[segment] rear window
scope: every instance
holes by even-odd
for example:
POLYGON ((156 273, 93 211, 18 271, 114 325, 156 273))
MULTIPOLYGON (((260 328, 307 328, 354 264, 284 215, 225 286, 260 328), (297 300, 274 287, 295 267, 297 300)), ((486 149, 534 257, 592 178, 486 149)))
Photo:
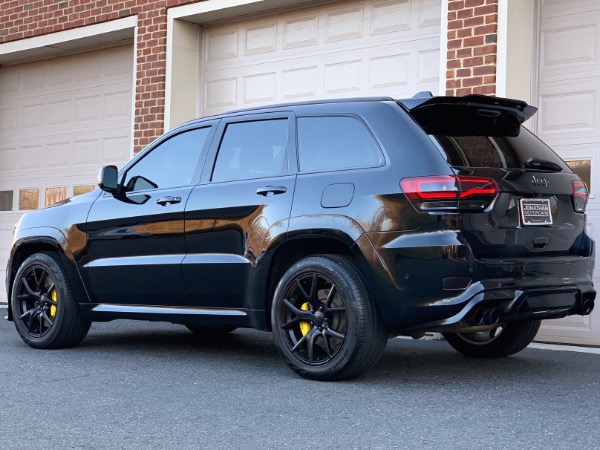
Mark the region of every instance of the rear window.
POLYGON ((524 163, 530 158, 536 158, 557 164, 565 171, 570 171, 567 165, 545 144, 527 129, 521 127, 519 135, 515 137, 505 136, 457 136, 433 134, 429 135, 431 139, 451 166, 466 167, 487 167, 512 169, 525 167, 524 163))

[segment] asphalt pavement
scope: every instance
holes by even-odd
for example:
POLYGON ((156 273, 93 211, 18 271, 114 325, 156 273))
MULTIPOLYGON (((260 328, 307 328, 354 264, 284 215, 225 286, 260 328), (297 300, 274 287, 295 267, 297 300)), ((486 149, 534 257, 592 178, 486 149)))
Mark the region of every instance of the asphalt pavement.
MULTIPOLYGON (((467 359, 454 351, 444 342, 391 339, 380 362, 360 379, 343 382, 314 382, 297 377, 281 360, 268 333, 240 329, 224 337, 200 338, 178 325, 127 321, 93 324, 88 337, 77 348, 47 351, 31 349, 20 340, 12 323, 0 319, 0 448, 5 449, 283 449, 331 448, 336 449, 585 449, 600 448, 600 355, 528 348, 514 357, 491 361, 467 359)), ((7 309, 0 309, 3 318, 7 309)))

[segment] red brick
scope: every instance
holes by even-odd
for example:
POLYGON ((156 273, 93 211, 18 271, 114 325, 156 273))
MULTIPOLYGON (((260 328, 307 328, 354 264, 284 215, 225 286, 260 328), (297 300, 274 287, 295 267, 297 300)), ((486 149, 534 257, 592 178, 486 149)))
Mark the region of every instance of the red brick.
POLYGON ((485 75, 496 74, 496 67, 494 66, 489 65, 487 66, 481 66, 473 68, 473 75, 477 76, 478 75, 485 75))
MULTIPOLYGON (((458 78, 471 77, 472 73, 470 68, 463 68, 456 71, 456 75, 458 78)), ((447 78, 452 78, 450 77, 449 77, 447 78)))
POLYGON ((493 24, 489 25, 488 25, 477 27, 474 30, 474 34, 477 35, 483 35, 492 34, 497 32, 497 25, 493 24))
POLYGON ((467 58, 472 56, 472 48, 461 48, 457 50, 457 58, 463 59, 461 58, 467 58))
POLYGON ((462 39, 451 39, 453 40, 449 40, 447 46, 448 44, 448 49, 454 49, 461 48, 462 46, 462 39))
POLYGON ((498 9, 497 4, 490 4, 492 5, 488 5, 477 7, 475 8, 474 13, 475 16, 483 16, 489 14, 497 13, 498 9))
POLYGON ((463 59, 463 67, 472 67, 479 66, 483 65, 483 57, 477 56, 479 57, 467 58, 463 59))
POLYGON ((473 88, 473 93, 475 94, 488 95, 494 95, 495 93, 495 85, 489 85, 487 86, 478 86, 473 88))
POLYGON ((470 87, 481 86, 483 83, 483 78, 481 77, 473 77, 469 78, 462 79, 462 83, 463 87, 470 87))
POLYGON ((492 54, 496 54, 497 49, 496 45, 485 45, 487 46, 477 47, 473 49, 473 55, 475 56, 492 54))
POLYGON ((457 37, 459 38, 463 38, 472 36, 473 32, 472 33, 472 28, 464 28, 455 31, 457 37))
POLYGON ((489 14, 485 16, 485 23, 487 24, 498 23, 498 14, 496 13, 492 14, 489 14))
POLYGON ((459 10, 464 8, 464 0, 457 0, 459 1, 453 0, 455 1, 451 0, 448 3, 448 10, 450 11, 454 11, 459 10))
POLYGON ((458 20, 453 20, 448 22, 448 30, 458 29, 463 28, 463 20, 460 20, 456 19, 458 20))
POLYGON ((482 16, 476 16, 468 19, 464 19, 464 27, 474 27, 479 26, 484 24, 484 17, 482 16))
POLYGON ((485 0, 465 0, 465 7, 473 7, 480 6, 485 4, 485 0))
POLYGON ((473 8, 466 8, 456 12, 456 16, 458 19, 462 19, 469 18, 473 16, 474 12, 473 8))
POLYGON ((466 47, 471 47, 480 46, 484 44, 484 37, 482 36, 474 36, 469 38, 465 38, 463 41, 463 46, 466 47))

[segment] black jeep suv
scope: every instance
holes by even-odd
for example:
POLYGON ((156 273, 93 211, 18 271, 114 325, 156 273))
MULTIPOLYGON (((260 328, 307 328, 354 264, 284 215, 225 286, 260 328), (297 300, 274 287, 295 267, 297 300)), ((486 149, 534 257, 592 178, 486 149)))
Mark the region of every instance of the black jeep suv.
POLYGON ((411 99, 371 98, 287 104, 243 110, 189 122, 163 135, 118 172, 112 165, 100 170, 99 189, 56 206, 24 215, 16 228, 6 278, 10 304, 9 314, 24 342, 35 348, 76 346, 86 335, 92 322, 123 318, 174 322, 205 335, 229 332, 239 326, 271 331, 282 356, 299 375, 319 380, 350 378, 362 373, 378 360, 390 336, 441 332, 455 349, 468 356, 494 358, 518 353, 532 341, 542 320, 592 312, 595 296, 592 282, 593 242, 585 231, 586 186, 560 158, 521 124, 537 110, 521 101, 484 96, 434 97, 424 92, 411 99))

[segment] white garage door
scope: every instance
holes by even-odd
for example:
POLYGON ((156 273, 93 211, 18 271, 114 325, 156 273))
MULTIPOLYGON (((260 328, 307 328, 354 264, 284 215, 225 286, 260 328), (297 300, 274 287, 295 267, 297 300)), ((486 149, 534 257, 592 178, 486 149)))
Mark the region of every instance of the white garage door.
MULTIPOLYGON (((539 61, 539 87, 537 133, 582 175, 587 178, 592 194, 588 207, 588 231, 598 244, 600 240, 600 178, 598 174, 600 159, 600 4, 597 0, 544 0, 541 6, 539 61)), ((537 339, 546 341, 595 345, 600 345, 600 307, 588 317, 574 316, 556 321, 546 321, 537 339)), ((594 277, 596 288, 600 287, 600 268, 597 263, 594 277)))
POLYGON ((328 3, 239 21, 205 27, 202 39, 202 71, 200 109, 203 116, 219 113, 233 108, 285 101, 358 96, 374 96, 409 97, 422 90, 438 92, 439 74, 440 17, 441 9, 440 0, 422 0, 368 1, 360 0, 328 3))
POLYGON ((4 277, 13 227, 23 212, 45 206, 63 198, 82 193, 93 188, 99 167, 104 164, 123 164, 130 157, 133 66, 133 47, 129 45, 86 53, 0 68, 0 259, 1 277, 0 302, 6 302, 4 277))

